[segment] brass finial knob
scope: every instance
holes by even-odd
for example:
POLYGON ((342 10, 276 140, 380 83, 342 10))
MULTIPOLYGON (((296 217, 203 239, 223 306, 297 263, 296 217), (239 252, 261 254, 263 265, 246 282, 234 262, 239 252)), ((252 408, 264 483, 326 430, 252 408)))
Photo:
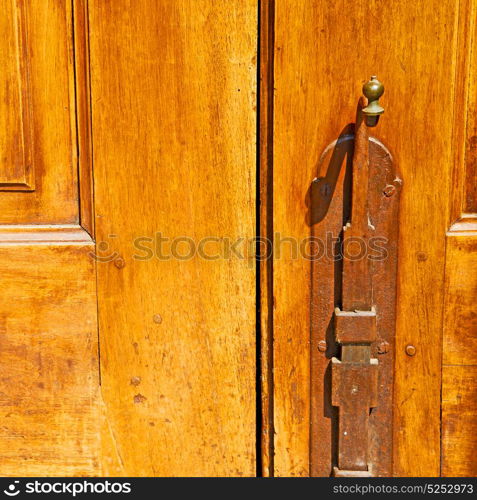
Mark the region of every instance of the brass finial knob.
POLYGON ((376 76, 371 76, 371 79, 367 83, 363 85, 363 93, 368 100, 368 105, 364 108, 362 110, 366 118, 366 126, 373 127, 377 125, 380 115, 384 113, 384 108, 379 103, 379 98, 384 94, 384 85, 378 80, 376 76))

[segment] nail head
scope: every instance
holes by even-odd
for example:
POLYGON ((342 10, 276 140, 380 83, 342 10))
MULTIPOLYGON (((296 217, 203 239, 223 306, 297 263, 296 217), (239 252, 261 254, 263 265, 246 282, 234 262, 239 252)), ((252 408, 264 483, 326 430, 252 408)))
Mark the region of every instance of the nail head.
POLYGON ((390 347, 388 342, 384 341, 378 345, 378 353, 381 354, 385 354, 390 351, 389 350, 390 347))
POLYGON ((153 321, 157 324, 161 324, 162 322, 162 318, 160 314, 155 314, 153 317, 153 321))
POLYGON ((395 193, 396 189, 394 185, 389 184, 384 188, 383 193, 384 193, 386 197, 390 197, 395 193))

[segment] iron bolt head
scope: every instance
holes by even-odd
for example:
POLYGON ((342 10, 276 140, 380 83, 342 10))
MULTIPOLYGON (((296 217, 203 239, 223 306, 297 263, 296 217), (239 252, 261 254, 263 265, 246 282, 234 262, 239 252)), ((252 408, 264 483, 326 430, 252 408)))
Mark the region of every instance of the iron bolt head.
POLYGON ((390 197, 393 196, 396 190, 396 188, 394 185, 390 184, 384 188, 383 192, 386 197, 390 197))
POLYGON ((323 340, 318 343, 318 350, 321 352, 325 352, 327 348, 327 344, 325 340, 324 342, 323 340))
POLYGON ((406 346, 405 351, 407 355, 412 357, 413 356, 416 354, 416 347, 410 344, 406 346))
POLYGON ((389 352, 390 346, 388 342, 384 341, 378 345, 378 353, 381 354, 385 354, 389 352))

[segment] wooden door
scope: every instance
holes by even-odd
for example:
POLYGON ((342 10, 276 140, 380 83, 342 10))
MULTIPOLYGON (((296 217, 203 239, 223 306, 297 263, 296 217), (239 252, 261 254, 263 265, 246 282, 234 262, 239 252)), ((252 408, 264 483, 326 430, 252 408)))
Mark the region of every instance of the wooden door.
POLYGON ((256 473, 255 262, 245 245, 223 257, 238 238, 253 239, 256 221, 256 112, 258 13, 256 0, 92 0, 7 0, 0 16, 4 37, 0 46, 2 122, 0 261, 3 293, 0 307, 1 343, 1 396, 0 467, 4 475, 250 476, 256 473), (164 249, 155 247, 160 233, 168 242, 164 249))
POLYGON ((0 43, 0 275, 0 472, 9 476, 313 476, 310 428, 313 417, 311 387, 321 396, 320 380, 312 380, 310 332, 311 261, 289 251, 310 236, 308 194, 322 150, 353 120, 363 82, 376 73, 387 87, 382 102, 386 109, 376 134, 389 148, 402 174, 395 349, 386 354, 394 361, 393 425, 389 436, 393 476, 476 475, 476 326, 475 322, 477 213, 476 171, 477 95, 476 0, 378 1, 353 0, 5 0, 0 19, 3 37, 0 43))
MULTIPOLYGON (((308 189, 317 173, 317 163, 324 148, 339 136, 346 124, 354 123, 357 98, 368 76, 377 74, 386 87, 383 102, 386 109, 376 133, 390 150, 404 180, 401 198, 396 327, 394 403, 392 438, 393 474, 409 476, 476 475, 477 462, 470 451, 475 447, 476 397, 475 347, 476 237, 476 174, 475 170, 476 98, 475 18, 477 4, 473 1, 371 1, 277 0, 265 3, 267 18, 268 86, 261 91, 274 127, 265 149, 269 151, 267 178, 273 179, 273 187, 266 194, 271 201, 268 217, 273 220, 273 234, 300 242, 310 236, 311 229, 306 218, 308 189)), ((314 417, 310 403, 310 333, 311 267, 308 259, 292 257, 289 246, 283 246, 281 258, 273 260, 273 289, 269 290, 269 309, 263 313, 262 326, 269 332, 269 342, 264 345, 266 356, 274 361, 268 387, 274 400, 265 419, 272 430, 268 466, 276 476, 307 476, 313 472, 310 463, 310 426, 314 417)))

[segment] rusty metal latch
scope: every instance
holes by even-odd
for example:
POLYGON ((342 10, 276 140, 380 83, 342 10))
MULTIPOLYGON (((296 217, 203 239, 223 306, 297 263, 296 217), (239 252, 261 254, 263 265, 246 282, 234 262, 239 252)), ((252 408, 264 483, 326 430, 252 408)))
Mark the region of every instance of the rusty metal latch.
MULTIPOLYGON (((352 471, 368 472, 368 425, 370 408, 378 407, 378 360, 371 357, 371 345, 376 339, 376 314, 373 304, 371 282, 370 260, 366 258, 358 260, 345 259, 343 263, 343 286, 342 297, 343 311, 335 308, 335 334, 337 342, 341 345, 341 361, 332 357, 332 405, 339 407, 338 463, 334 470, 334 476, 352 475, 352 471)), ((368 211, 369 149, 368 125, 375 126, 380 115, 384 110, 377 103, 377 99, 385 91, 382 85, 374 76, 362 89, 368 99, 375 98, 369 105, 361 98, 359 104, 355 135, 352 171, 352 197, 351 222, 346 224, 343 231, 343 245, 352 238, 359 238, 366 246, 374 232, 374 227, 370 222, 368 211), (370 116, 366 115, 368 109, 373 109, 370 116)))
POLYGON ((312 350, 312 440, 328 428, 331 434, 329 451, 319 450, 319 443, 312 443, 312 475, 325 475, 327 470, 336 476, 382 476, 391 474, 392 455, 390 429, 392 425, 392 393, 396 271, 398 196, 390 201, 402 184, 396 173, 391 155, 383 145, 369 135, 368 129, 377 125, 379 117, 384 111, 378 101, 384 91, 383 85, 373 76, 363 87, 364 98, 360 98, 353 136, 336 140, 332 154, 325 150, 324 157, 329 163, 325 178, 315 179, 316 187, 333 178, 336 185, 327 191, 335 192, 336 199, 323 200, 324 189, 314 189, 321 198, 313 201, 315 210, 320 203, 325 206, 318 211, 322 220, 313 221, 315 235, 339 232, 342 249, 355 244, 364 251, 356 257, 343 255, 338 264, 326 261, 313 263, 314 289, 312 296, 312 344, 319 347, 312 350), (386 256, 373 257, 369 251, 377 237, 388 244, 386 256), (326 401, 326 381, 330 371, 326 366, 331 357, 330 402, 326 401), (344 163, 352 180, 346 184, 345 174, 339 171, 344 163), (383 277, 389 281, 383 287, 383 277), (345 159, 346 154, 351 155, 350 161, 345 159), (336 412, 330 411, 329 407, 337 408, 336 412), (319 399, 324 390, 324 401, 319 399), (339 227, 340 216, 344 223, 339 227))
POLYGON ((334 476, 343 476, 355 475, 349 471, 355 472, 360 471, 362 475, 370 475, 368 469, 368 425, 370 409, 378 406, 378 359, 371 357, 371 345, 376 339, 376 315, 374 311, 358 311, 352 312, 342 311, 337 308, 335 314, 335 329, 337 341, 341 344, 341 360, 332 357, 332 405, 339 408, 338 467, 334 468, 334 476))

